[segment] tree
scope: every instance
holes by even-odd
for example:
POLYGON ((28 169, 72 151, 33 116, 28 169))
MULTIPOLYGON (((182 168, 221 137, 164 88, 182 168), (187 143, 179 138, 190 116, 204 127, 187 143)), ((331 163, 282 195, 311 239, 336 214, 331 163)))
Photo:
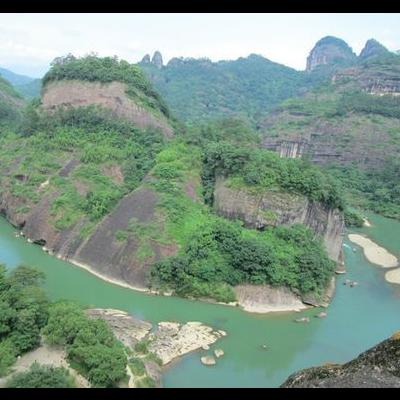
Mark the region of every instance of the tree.
POLYGON ((52 305, 49 310, 49 315, 48 322, 43 331, 47 341, 51 344, 56 344, 61 345, 72 344, 80 330, 87 324, 86 318, 81 308, 77 304, 70 302, 59 302, 52 305))
POLYGON ((16 360, 17 351, 13 343, 10 339, 6 339, 0 342, 0 377, 8 374, 10 365, 13 365, 16 360))
POLYGON ((70 375, 68 370, 62 367, 56 367, 44 365, 41 365, 35 362, 30 367, 28 371, 15 374, 5 385, 9 388, 72 388, 76 387, 73 377, 70 375))
POLYGON ((36 322, 36 315, 34 310, 28 309, 24 309, 18 312, 17 319, 10 337, 19 353, 20 354, 33 349, 40 344, 40 331, 38 326, 36 322))

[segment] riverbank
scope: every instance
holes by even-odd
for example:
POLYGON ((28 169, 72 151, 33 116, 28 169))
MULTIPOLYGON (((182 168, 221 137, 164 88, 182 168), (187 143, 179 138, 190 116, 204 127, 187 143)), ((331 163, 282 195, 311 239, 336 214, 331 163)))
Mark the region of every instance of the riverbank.
MULTIPOLYGON (((228 303, 219 302, 211 298, 190 298, 190 300, 207 302, 213 304, 233 307, 237 307, 244 311, 249 313, 264 314, 287 312, 297 312, 311 308, 310 304, 306 304, 294 294, 286 287, 273 288, 268 285, 239 285, 233 288, 237 297, 237 301, 228 303)), ((108 283, 132 290, 155 296, 172 296, 171 292, 162 292, 132 285, 118 279, 112 278, 100 273, 88 264, 82 263, 72 259, 65 258, 51 252, 46 248, 42 246, 42 250, 50 256, 69 263, 82 269, 102 280, 108 283)), ((29 243, 33 243, 29 238, 25 238, 29 243)))
MULTIPOLYGON (((86 271, 54 257, 50 257, 38 246, 34 246, 14 236, 15 229, 4 219, 0 219, 0 261, 10 270, 21 264, 34 266, 46 275, 45 289, 51 301, 66 299, 77 302, 87 308, 108 308, 116 310, 124 310, 142 320, 150 322, 155 327, 162 321, 171 321, 185 324, 189 321, 200 321, 206 325, 226 331, 228 335, 205 350, 201 349, 169 363, 163 371, 162 384, 164 388, 185 387, 278 387, 293 371, 327 362, 346 362, 387 337, 400 327, 400 286, 386 283, 383 276, 389 269, 382 270, 369 263, 358 246, 356 253, 351 249, 357 246, 345 237, 344 256, 346 264, 347 275, 337 275, 336 295, 329 306, 327 318, 314 318, 315 309, 305 310, 300 313, 270 313, 264 315, 244 312, 238 307, 224 307, 200 301, 192 301, 174 296, 156 296, 110 284, 86 271), (213 353, 216 347, 221 347, 226 354, 213 366, 204 366, 199 358, 213 353), (354 288, 343 284, 346 278, 361 283, 354 288), (310 323, 293 323, 294 318, 309 317, 310 323), (374 326, 371 330, 371 320, 374 326)), ((385 247, 394 255, 400 255, 400 222, 374 215, 368 216, 372 228, 361 228, 361 232, 385 247)))
POLYGON ((398 261, 396 257, 384 248, 378 245, 370 239, 366 237, 359 234, 349 234, 348 237, 350 241, 358 245, 363 248, 364 254, 368 261, 372 263, 380 266, 386 268, 390 268, 398 266, 398 261))

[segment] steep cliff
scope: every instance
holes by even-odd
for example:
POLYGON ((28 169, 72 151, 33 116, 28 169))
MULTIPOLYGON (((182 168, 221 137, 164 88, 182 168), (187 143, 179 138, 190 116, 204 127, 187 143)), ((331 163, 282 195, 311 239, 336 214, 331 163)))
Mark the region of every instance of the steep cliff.
POLYGON ((145 287, 147 270, 154 261, 177 251, 177 244, 170 238, 161 240, 160 234, 164 231, 164 214, 157 208, 160 199, 155 190, 148 186, 156 155, 173 135, 173 124, 161 99, 137 68, 127 63, 109 58, 101 59, 91 56, 80 60, 70 56, 56 62, 45 77, 41 105, 31 109, 20 133, 6 132, 0 137, 0 180, 2 189, 0 195, 0 212, 28 238, 59 258, 69 260, 109 279, 141 288, 145 287), (149 233, 150 237, 143 239, 143 231, 154 233, 156 229, 158 236, 149 233))
POLYGON ((380 43, 374 39, 369 39, 366 43, 359 56, 360 59, 364 60, 369 58, 374 57, 384 56, 390 54, 389 50, 384 46, 380 43))
POLYGON ((337 364, 326 364, 323 366, 305 369, 290 376, 281 386, 284 388, 400 388, 400 334, 398 331, 390 338, 384 341, 363 353, 353 360, 343 365, 337 364))
POLYGON ((261 192, 243 188, 229 187, 229 183, 224 178, 217 178, 214 194, 214 209, 221 215, 228 218, 242 220, 246 226, 261 229, 270 226, 289 225, 301 223, 313 229, 316 234, 323 238, 326 250, 330 258, 338 263, 337 269, 342 272, 344 268, 341 255, 344 226, 343 213, 336 209, 332 209, 318 202, 310 200, 305 196, 281 191, 265 190, 261 192))
POLYGON ((112 111, 117 117, 124 118, 132 122, 140 128, 145 128, 149 127, 161 129, 166 137, 173 137, 173 130, 169 121, 159 112, 152 111, 145 107, 138 99, 134 100, 127 95, 127 86, 125 83, 116 81, 108 83, 96 82, 89 82, 74 80, 61 80, 47 83, 44 87, 42 93, 42 102, 44 110, 51 111, 63 106, 82 107, 92 105, 99 105, 112 111))
POLYGON ((344 165, 356 164, 362 168, 371 169, 382 168, 387 159, 396 157, 400 149, 400 117, 398 96, 400 92, 400 57, 392 54, 388 57, 378 56, 369 58, 350 68, 340 68, 334 74, 331 81, 300 97, 287 100, 259 124, 263 133, 262 146, 268 149, 276 151, 283 157, 307 157, 317 164, 329 164, 334 163, 344 165))
POLYGON ((333 66, 343 64, 350 64, 356 62, 356 55, 344 40, 335 37, 327 36, 318 41, 310 53, 307 59, 306 71, 313 71, 317 66, 326 65, 333 66))

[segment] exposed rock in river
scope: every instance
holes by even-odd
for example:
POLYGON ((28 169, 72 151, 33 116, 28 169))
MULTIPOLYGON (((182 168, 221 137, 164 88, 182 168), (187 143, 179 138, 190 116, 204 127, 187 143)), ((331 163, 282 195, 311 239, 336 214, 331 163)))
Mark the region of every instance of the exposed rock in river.
POLYGON ((85 311, 89 317, 104 319, 110 327, 117 338, 119 340, 127 346, 133 348, 136 343, 144 338, 152 329, 152 325, 148 322, 137 319, 125 312, 120 310, 108 309, 89 309, 85 311))
POLYGON ((185 324, 174 322, 162 322, 158 323, 157 328, 152 332, 152 325, 148 322, 139 320, 133 317, 124 311, 109 309, 90 309, 85 312, 91 317, 104 319, 114 333, 116 337, 126 345, 132 349, 139 340, 145 340, 149 341, 149 351, 157 355, 165 365, 183 355, 193 351, 208 347, 222 337, 226 335, 226 331, 216 330, 199 322, 188 322, 185 324))
POLYGON ((183 324, 172 322, 159 322, 157 330, 149 335, 150 345, 149 350, 155 353, 162 361, 164 365, 185 354, 201 348, 205 345, 209 345, 217 341, 221 337, 225 335, 219 331, 216 331, 200 322, 188 322, 182 325, 183 324))
POLYGON ((208 365, 208 366, 217 364, 216 363, 216 361, 214 357, 210 355, 206 356, 201 357, 201 361, 204 365, 208 365))
POLYGON ((300 297, 291 292, 288 288, 282 287, 275 288, 268 285, 255 285, 245 284, 236 286, 234 289, 239 305, 246 311, 256 313, 261 313, 285 311, 299 311, 308 308, 302 302, 300 297))

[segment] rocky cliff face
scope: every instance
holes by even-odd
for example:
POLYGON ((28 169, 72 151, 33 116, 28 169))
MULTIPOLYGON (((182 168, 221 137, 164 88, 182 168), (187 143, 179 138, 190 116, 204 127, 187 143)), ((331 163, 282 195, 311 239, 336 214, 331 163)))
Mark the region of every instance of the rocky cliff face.
POLYGON ((296 295, 287 288, 285 287, 272 287, 269 285, 257 285, 243 284, 235 287, 234 290, 239 306, 243 308, 246 312, 257 313, 282 312, 289 311, 298 311, 308 308, 302 301, 300 297, 296 295))
POLYGON ((367 67, 354 67, 345 69, 337 72, 332 78, 332 82, 338 85, 343 85, 344 90, 346 87, 346 82, 355 83, 362 90, 373 95, 384 95, 389 94, 395 96, 400 95, 400 64, 392 64, 383 68, 378 65, 367 67))
POLYGON ((390 54, 389 50, 380 43, 374 39, 369 39, 366 43, 359 56, 360 59, 364 60, 373 57, 379 56, 386 55, 390 54))
POLYGON ((217 178, 214 194, 214 208, 221 215, 228 218, 243 220, 246 226, 261 229, 267 226, 288 225, 301 223, 309 227, 322 237, 329 257, 338 263, 338 269, 343 270, 343 264, 341 260, 341 255, 344 226, 344 219, 342 213, 338 210, 328 208, 317 202, 311 201, 304 196, 293 194, 266 190, 260 193, 251 192, 246 189, 231 188, 223 178, 217 178))
POLYGON ((356 56, 346 42, 338 38, 327 36, 318 41, 314 47, 311 51, 307 59, 306 71, 311 71, 320 65, 333 65, 343 63, 350 63, 355 62, 356 56))
POLYGON ((175 244, 164 245, 152 240, 149 244, 152 256, 144 257, 139 256, 141 243, 137 237, 122 241, 117 240, 117 232, 127 229, 130 221, 134 219, 142 224, 150 225, 157 223, 161 230, 163 226, 156 212, 157 196, 153 191, 144 187, 139 188, 122 198, 113 211, 97 224, 89 235, 85 237, 81 235, 81 229, 87 220, 83 217, 70 229, 58 230, 52 225, 50 216, 52 200, 58 193, 50 193, 42 198, 37 204, 33 206, 27 215, 16 212, 25 202, 7 192, 0 194, 0 212, 15 226, 19 227, 27 238, 41 245, 51 253, 62 259, 90 268, 94 272, 114 281, 137 288, 146 289, 146 274, 150 265, 155 261, 163 257, 175 254, 179 250, 175 244))
POLYGON ((353 360, 343 365, 335 364, 325 364, 324 366, 309 368, 298 372, 290 376, 281 386, 284 388, 391 388, 400 388, 400 332, 397 332, 390 338, 363 353, 353 360))
POLYGON ((160 129, 166 137, 173 137, 173 129, 165 118, 161 115, 156 116, 148 110, 127 96, 125 92, 126 88, 126 84, 119 82, 113 82, 107 83, 66 80, 50 82, 43 88, 42 99, 43 108, 48 111, 54 111, 57 107, 64 106, 70 106, 74 107, 96 105, 110 109, 116 116, 127 119, 141 128, 151 127, 160 129))
POLYGON ((158 51, 156 51, 153 56, 151 62, 153 64, 158 68, 162 68, 163 66, 163 59, 161 53, 158 51))

